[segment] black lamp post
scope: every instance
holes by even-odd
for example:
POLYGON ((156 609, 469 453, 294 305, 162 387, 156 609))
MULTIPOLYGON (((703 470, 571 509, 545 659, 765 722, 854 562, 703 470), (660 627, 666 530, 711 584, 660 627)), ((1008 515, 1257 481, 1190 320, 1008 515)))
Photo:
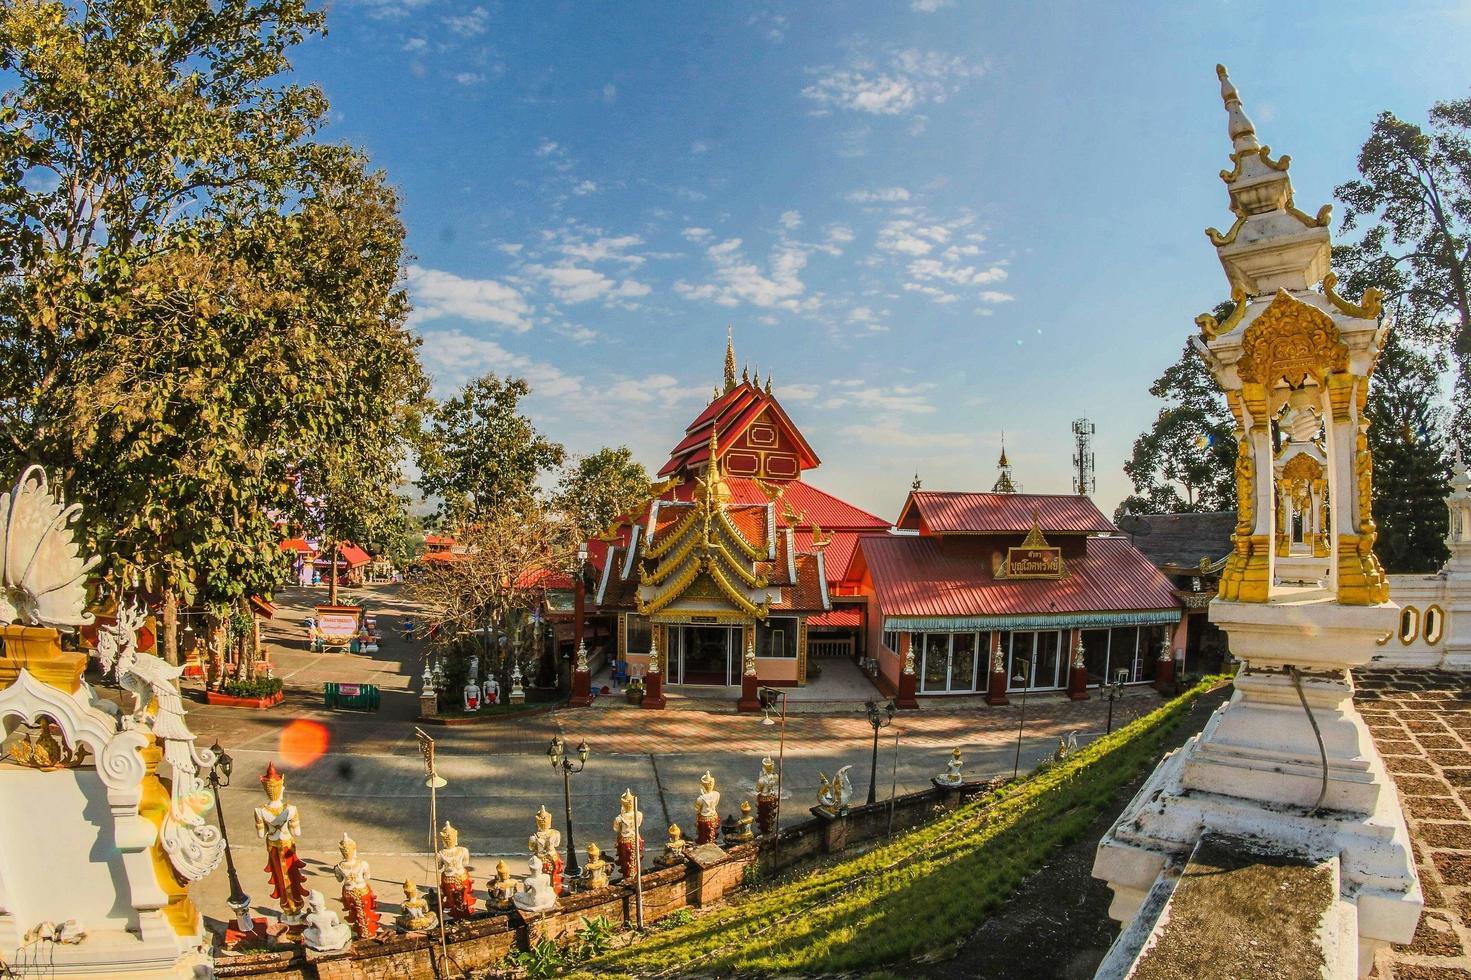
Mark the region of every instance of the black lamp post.
POLYGON ((896 703, 892 698, 882 705, 872 700, 866 702, 867 719, 873 730, 873 744, 871 770, 867 802, 868 806, 876 804, 876 779, 879 731, 891 723, 897 711, 896 703))
POLYGON ((758 700, 764 712, 763 725, 769 726, 775 724, 771 719, 770 712, 779 700, 781 706, 778 769, 778 788, 776 808, 773 820, 773 836, 779 835, 781 801, 784 790, 784 752, 786 705, 787 693, 769 686, 758 689, 758 700))
POLYGON ((1105 685, 1104 695, 1108 703, 1107 725, 1106 734, 1111 733, 1114 702, 1122 697, 1124 685, 1129 675, 1128 668, 1120 668, 1116 671, 1114 682, 1105 685))
POLYGON ((1012 678, 1013 683, 1022 685, 1022 692, 1017 743, 1014 760, 1013 779, 1017 779, 1025 718, 1025 709, 1027 693, 1030 686, 1030 675, 1032 664, 1028 658, 1016 657, 1013 662, 1018 671, 1012 678))
POLYGON ((228 787, 233 767, 233 760, 216 740, 210 749, 215 758, 208 775, 224 846, 230 892, 227 903, 236 916, 238 928, 245 932, 253 931, 254 925, 250 916, 251 900, 241 886, 229 844, 224 812, 221 804, 219 791, 222 786, 228 787))
POLYGON ((591 750, 584 739, 577 746, 575 760, 567 756, 563 739, 560 735, 553 738, 548 749, 548 756, 554 769, 561 768, 564 780, 564 801, 567 835, 568 856, 567 865, 568 874, 574 876, 579 874, 576 846, 573 834, 572 813, 570 799, 570 774, 583 771, 591 750))

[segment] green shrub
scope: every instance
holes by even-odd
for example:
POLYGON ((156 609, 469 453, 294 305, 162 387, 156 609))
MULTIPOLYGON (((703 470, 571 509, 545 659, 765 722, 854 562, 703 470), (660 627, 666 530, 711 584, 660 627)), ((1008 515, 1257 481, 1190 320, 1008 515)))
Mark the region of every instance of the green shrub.
POLYGON ((695 920, 694 912, 689 907, 683 907, 655 922, 654 928, 662 930, 687 925, 695 920))
POLYGON ((527 951, 515 951, 506 956, 507 962, 533 980, 541 980, 556 976, 566 964, 562 950, 551 939, 542 939, 527 951))
POLYGON ((582 925, 576 936, 575 956, 579 959, 586 959, 600 955, 610 949, 614 931, 613 923, 604 914, 591 919, 580 917, 582 925))
POLYGON ((240 679, 225 680, 220 687, 221 693, 231 697, 250 698, 262 698, 271 697, 283 691, 283 681, 279 678, 256 677, 248 680, 240 679))
POLYGON ((942 818, 855 857, 844 859, 796 878, 738 896, 718 911, 598 958, 592 966, 601 972, 643 974, 667 970, 672 962, 701 975, 827 973, 869 971, 959 943, 1055 850, 1079 838, 1126 784, 1157 761, 1165 741, 1195 699, 1217 683, 1212 680, 1022 780, 1000 786, 942 818))

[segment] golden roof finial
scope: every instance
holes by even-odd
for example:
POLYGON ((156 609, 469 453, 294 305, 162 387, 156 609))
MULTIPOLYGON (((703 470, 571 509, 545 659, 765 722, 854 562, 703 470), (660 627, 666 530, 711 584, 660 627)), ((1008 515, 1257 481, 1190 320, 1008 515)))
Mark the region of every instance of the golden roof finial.
POLYGON ((1260 145, 1257 139, 1253 123, 1245 112, 1238 90, 1230 80, 1225 65, 1218 64, 1215 69, 1220 82, 1223 103, 1228 115, 1228 134, 1232 140, 1234 150, 1238 152, 1249 149, 1258 149, 1260 145))
POLYGON ((1001 434, 1001 450, 997 465, 1000 467, 1008 467, 1010 464, 1006 453, 1004 431, 1001 434))
POLYGON ((769 371, 764 387, 765 394, 769 395, 773 395, 773 383, 771 374, 769 371))
POLYGON ((744 385, 750 382, 749 374, 749 361, 747 364, 743 366, 742 371, 741 380, 744 385))
POLYGON ((733 329, 728 325, 727 349, 725 354, 724 373, 724 381, 725 391, 729 392, 736 387, 736 360, 733 345, 733 329))

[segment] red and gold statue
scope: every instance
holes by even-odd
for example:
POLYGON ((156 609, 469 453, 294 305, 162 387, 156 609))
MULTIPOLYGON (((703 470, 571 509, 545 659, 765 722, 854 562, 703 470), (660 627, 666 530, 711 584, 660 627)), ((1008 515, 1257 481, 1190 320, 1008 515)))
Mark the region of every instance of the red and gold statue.
POLYGON ((268 862, 264 870, 270 875, 272 886, 271 897, 279 901, 284 923, 295 924, 303 921, 307 890, 303 865, 297 854, 295 841, 300 832, 300 822, 296 806, 284 802, 284 777, 275 769, 273 761, 261 779, 269 801, 253 810, 258 836, 266 841, 268 862))
POLYGON ((476 900, 473 895, 473 882, 468 868, 469 854, 467 849, 459 845, 458 831, 447 820, 440 832, 441 849, 437 854, 440 866, 440 884, 444 913, 452 919, 465 919, 474 914, 476 900))
POLYGON ((762 760, 762 769, 755 782, 757 809, 757 824, 762 835, 768 835, 775 832, 781 791, 780 780, 772 759, 767 757, 762 760))
POLYGON ((370 885, 370 870, 367 862, 357 858, 357 845, 345 832, 338 846, 343 860, 333 868, 334 872, 342 884, 341 900, 355 939, 370 939, 375 937, 379 928, 379 914, 376 908, 376 897, 370 885))
POLYGON ((708 770, 700 779, 702 791, 695 801, 697 835, 696 840, 697 845, 717 843, 720 824, 718 810, 721 794, 716 790, 714 778, 708 770))
POLYGON ((536 831, 528 839, 528 848, 531 855, 541 858, 543 872, 549 876, 554 893, 560 895, 562 891, 564 861, 559 852, 561 833, 552 827, 552 816, 543 804, 535 815, 536 831))
POLYGON ((630 880, 634 877, 643 847, 643 841, 640 834, 643 817, 642 812, 635 809, 636 801, 630 790, 626 789, 621 798, 621 812, 613 821, 612 828, 616 835, 617 853, 617 860, 622 877, 630 880))

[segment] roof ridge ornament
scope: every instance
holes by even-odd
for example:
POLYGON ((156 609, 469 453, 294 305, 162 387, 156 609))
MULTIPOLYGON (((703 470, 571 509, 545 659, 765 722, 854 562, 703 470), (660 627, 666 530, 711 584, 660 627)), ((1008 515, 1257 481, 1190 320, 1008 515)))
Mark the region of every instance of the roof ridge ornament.
POLYGON ((727 330, 727 346, 724 364, 724 391, 728 393, 736 388, 736 359, 733 344, 733 328, 728 325, 727 330))
POLYGON ((1216 73, 1220 82, 1221 95, 1224 107, 1228 114, 1228 134, 1233 143, 1233 148, 1239 153, 1249 150, 1256 151, 1263 149, 1256 136, 1254 124, 1246 113, 1238 91, 1230 79, 1226 67, 1222 64, 1216 64, 1216 73))

